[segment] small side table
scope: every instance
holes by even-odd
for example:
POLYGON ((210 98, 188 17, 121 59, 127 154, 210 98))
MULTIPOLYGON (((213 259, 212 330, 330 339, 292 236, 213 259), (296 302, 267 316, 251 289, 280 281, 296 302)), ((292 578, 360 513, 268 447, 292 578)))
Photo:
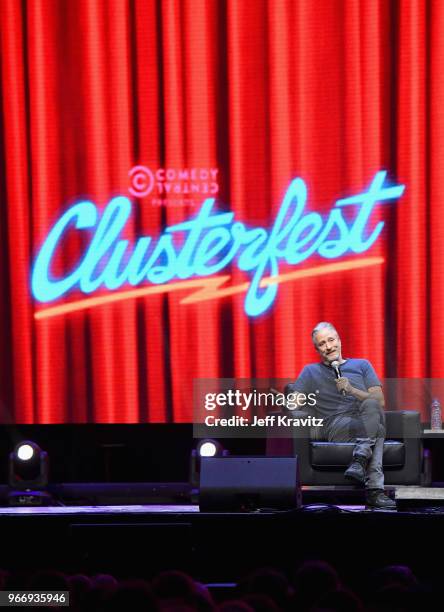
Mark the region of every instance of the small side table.
POLYGON ((424 472, 425 484, 430 484, 430 482, 444 482, 444 458, 442 450, 442 445, 444 441, 444 429, 440 430, 434 430, 425 428, 422 433, 422 437, 424 441, 424 472))
POLYGON ((444 438, 444 429, 439 430, 425 429, 423 431, 423 438, 444 438))

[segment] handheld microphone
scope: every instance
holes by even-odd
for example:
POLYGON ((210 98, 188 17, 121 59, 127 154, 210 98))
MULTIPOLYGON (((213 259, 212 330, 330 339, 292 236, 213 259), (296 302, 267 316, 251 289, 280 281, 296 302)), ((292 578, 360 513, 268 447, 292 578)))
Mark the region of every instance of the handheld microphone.
MULTIPOLYGON (((331 362, 331 366, 334 370, 336 379, 338 379, 342 377, 342 374, 340 369, 340 365, 339 361, 336 360, 331 362)), ((346 394, 346 392, 343 388, 341 392, 344 397, 346 394)))

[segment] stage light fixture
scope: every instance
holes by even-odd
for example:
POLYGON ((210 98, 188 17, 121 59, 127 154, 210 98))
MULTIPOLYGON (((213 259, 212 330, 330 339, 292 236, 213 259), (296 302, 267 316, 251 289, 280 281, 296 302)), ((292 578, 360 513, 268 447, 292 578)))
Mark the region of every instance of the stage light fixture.
POLYGON ((10 453, 9 458, 8 482, 10 490, 8 496, 9 505, 16 506, 35 506, 50 505, 53 500, 46 490, 48 483, 49 465, 48 458, 48 454, 44 451, 35 443, 31 441, 22 441, 16 445, 15 449, 10 453))
POLYGON ((219 454, 222 449, 221 445, 217 441, 213 440, 204 440, 199 443, 197 447, 197 451, 200 457, 213 457, 219 454))
POLYGON ((34 453, 35 452, 33 446, 30 444, 24 443, 19 445, 17 449, 17 458, 23 461, 27 461, 31 459, 34 453))

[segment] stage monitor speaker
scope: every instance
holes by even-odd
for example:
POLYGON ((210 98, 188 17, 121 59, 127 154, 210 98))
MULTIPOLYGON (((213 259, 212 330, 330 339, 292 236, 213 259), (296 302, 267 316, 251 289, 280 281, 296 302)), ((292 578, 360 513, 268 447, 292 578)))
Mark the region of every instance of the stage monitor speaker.
POLYGON ((242 457, 229 456, 221 457, 201 458, 199 506, 201 512, 246 512, 260 509, 275 510, 287 510, 301 507, 301 494, 298 461, 298 457, 242 457))

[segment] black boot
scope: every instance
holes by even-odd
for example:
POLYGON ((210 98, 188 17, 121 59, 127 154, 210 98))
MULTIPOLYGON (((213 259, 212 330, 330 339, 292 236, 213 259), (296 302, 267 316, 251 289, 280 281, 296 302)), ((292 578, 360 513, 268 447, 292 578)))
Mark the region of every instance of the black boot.
POLYGON ((387 496, 382 489, 368 489, 366 492, 366 507, 370 509, 374 508, 377 509, 385 509, 392 510, 396 509, 396 502, 387 496))
POLYGON ((368 461, 366 457, 362 455, 355 455, 352 462, 345 472, 344 477, 359 484, 364 484, 366 476, 366 470, 368 461))

